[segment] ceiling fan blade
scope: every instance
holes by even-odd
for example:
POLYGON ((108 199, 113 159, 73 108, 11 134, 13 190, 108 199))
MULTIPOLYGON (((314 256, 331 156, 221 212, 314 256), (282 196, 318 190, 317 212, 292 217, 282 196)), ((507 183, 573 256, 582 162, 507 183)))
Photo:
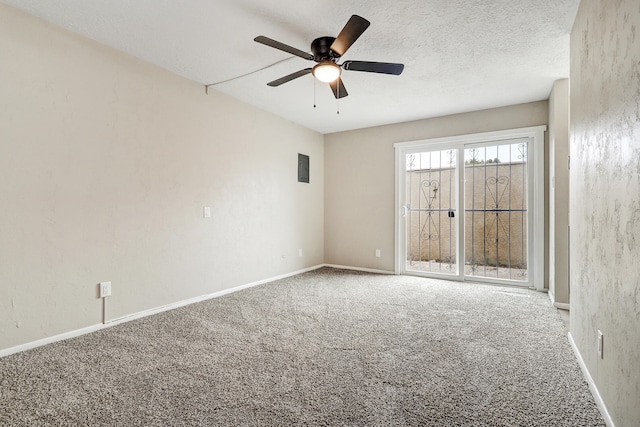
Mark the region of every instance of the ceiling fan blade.
POLYGON ((344 70, 360 71, 396 75, 400 75, 404 68, 404 64, 392 63, 375 62, 363 61, 345 61, 341 66, 344 70))
POLYGON ((303 51, 285 44, 269 38, 264 36, 259 36, 255 38, 254 37, 254 41, 283 51, 308 60, 313 60, 314 56, 309 53, 303 51))
POLYGON ((311 73, 312 69, 311 68, 307 68, 288 75, 268 83, 267 84, 268 86, 275 87, 288 82, 295 79, 303 76, 307 74, 311 73))
POLYGON ((348 93, 343 83, 341 78, 339 78, 334 81, 329 83, 330 86, 333 92, 336 99, 339 99, 348 96, 348 93))
POLYGON ((344 55, 349 48, 362 34, 370 25, 369 21, 357 15, 352 15, 351 17, 332 44, 330 48, 332 51, 341 56, 344 55))

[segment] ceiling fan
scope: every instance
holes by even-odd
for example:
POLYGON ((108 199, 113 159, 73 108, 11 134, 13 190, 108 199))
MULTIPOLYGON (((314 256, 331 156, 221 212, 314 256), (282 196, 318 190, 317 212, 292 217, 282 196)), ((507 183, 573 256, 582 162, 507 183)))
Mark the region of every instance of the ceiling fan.
POLYGON ((341 79, 341 70, 370 72, 394 75, 400 75, 404 68, 404 64, 363 61, 346 61, 341 64, 337 63, 338 59, 345 54, 349 48, 362 34, 370 25, 369 21, 357 15, 353 14, 336 38, 328 36, 316 38, 311 44, 311 54, 277 41, 264 36, 257 36, 254 41, 289 53, 307 60, 313 61, 317 63, 314 67, 301 70, 267 83, 268 86, 276 87, 295 79, 311 73, 316 79, 329 84, 334 94, 337 99, 346 97, 348 93, 341 79))

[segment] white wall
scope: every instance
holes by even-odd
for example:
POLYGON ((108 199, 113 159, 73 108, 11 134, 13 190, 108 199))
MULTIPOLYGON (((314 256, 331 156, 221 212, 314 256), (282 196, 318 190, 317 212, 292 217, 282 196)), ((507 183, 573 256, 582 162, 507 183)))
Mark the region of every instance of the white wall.
POLYGON ((101 322, 101 302, 97 297, 97 282, 111 280, 114 286, 107 316, 113 318, 323 263, 324 136, 245 105, 215 91, 206 96, 204 87, 96 43, 67 32, 0 4, 0 265, 0 350, 101 322), (311 155, 311 184, 297 183, 297 153, 311 155), (212 206, 213 218, 203 220, 204 205, 212 206))
POLYGON ((549 224, 549 239, 548 243, 549 261, 549 291, 556 304, 562 304, 562 306, 569 304, 569 239, 568 235, 569 217, 569 171, 568 166, 569 144, 569 83, 567 78, 555 82, 549 99, 549 151, 549 224))
POLYGON ((390 271, 394 271, 394 143, 399 142, 500 130, 548 124, 548 105, 547 100, 531 103, 449 116, 325 135, 325 263, 390 271), (375 249, 381 249, 381 258, 375 258, 375 249))
POLYGON ((602 1, 582 0, 571 35, 570 111, 571 179, 571 334, 580 353, 615 424, 620 427, 640 425, 640 113, 640 3, 636 0, 602 1), (604 358, 599 358, 596 346, 598 329, 604 333, 604 358))

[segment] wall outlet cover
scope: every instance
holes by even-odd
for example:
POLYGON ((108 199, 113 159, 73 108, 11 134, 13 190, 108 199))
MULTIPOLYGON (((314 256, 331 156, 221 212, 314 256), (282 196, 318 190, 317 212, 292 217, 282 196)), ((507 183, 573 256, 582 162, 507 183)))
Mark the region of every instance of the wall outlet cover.
POLYGON ((111 296, 111 283, 110 281, 108 282, 100 282, 99 287, 99 292, 100 298, 103 298, 111 296))
POLYGON ((597 351, 600 358, 603 359, 604 356, 603 351, 603 333, 599 330, 598 329, 597 346, 597 351))

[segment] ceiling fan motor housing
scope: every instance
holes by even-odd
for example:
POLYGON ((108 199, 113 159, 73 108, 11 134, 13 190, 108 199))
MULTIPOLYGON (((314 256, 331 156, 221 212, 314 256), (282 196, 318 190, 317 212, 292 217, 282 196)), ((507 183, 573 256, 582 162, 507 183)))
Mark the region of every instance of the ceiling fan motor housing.
POLYGON ((335 40, 335 37, 326 36, 317 38, 312 42, 311 46, 311 50, 314 56, 314 61, 319 62, 329 60, 333 61, 341 56, 331 50, 331 46, 335 40))

